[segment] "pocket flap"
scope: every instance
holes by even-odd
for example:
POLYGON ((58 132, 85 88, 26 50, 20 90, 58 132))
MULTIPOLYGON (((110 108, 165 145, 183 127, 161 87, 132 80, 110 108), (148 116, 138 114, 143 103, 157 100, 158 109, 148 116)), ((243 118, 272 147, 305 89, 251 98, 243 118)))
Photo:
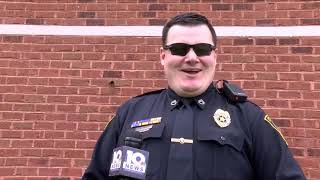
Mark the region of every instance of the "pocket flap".
POLYGON ((142 136, 142 139, 145 140, 151 138, 161 138, 163 133, 164 127, 164 123, 159 123, 161 124, 156 124, 152 125, 152 127, 150 129, 143 132, 141 132, 142 136))
POLYGON ((239 151, 241 151, 243 145, 244 139, 244 137, 240 135, 241 134, 229 130, 223 129, 217 129, 213 128, 215 129, 209 129, 201 131, 198 133, 198 137, 197 137, 199 141, 214 141, 220 144, 221 145, 228 145, 239 151))

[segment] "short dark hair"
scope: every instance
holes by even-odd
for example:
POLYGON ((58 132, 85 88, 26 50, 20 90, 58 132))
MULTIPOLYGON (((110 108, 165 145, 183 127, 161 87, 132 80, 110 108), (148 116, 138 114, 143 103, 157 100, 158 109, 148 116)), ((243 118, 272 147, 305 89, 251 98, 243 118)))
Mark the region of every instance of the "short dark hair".
POLYGON ((205 16, 193 12, 189 12, 187 13, 180 14, 176 16, 175 16, 168 21, 165 25, 162 31, 162 45, 163 47, 166 45, 167 41, 168 32, 171 27, 175 25, 190 26, 202 25, 206 25, 209 29, 211 33, 213 42, 215 47, 217 46, 217 37, 214 29, 209 21, 205 16))

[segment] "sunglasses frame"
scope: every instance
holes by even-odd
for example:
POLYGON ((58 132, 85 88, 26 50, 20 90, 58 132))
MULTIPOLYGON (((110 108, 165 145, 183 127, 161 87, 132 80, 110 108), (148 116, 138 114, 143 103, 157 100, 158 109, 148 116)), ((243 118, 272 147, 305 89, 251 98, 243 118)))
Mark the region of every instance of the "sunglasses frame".
POLYGON ((182 43, 174 43, 170 45, 165 45, 163 48, 166 50, 170 50, 170 51, 172 55, 185 56, 190 50, 192 48, 194 52, 195 52, 197 56, 206 56, 210 55, 212 51, 216 49, 217 48, 213 45, 206 43, 199 43, 191 45, 190 44, 182 43), (187 52, 185 54, 174 52, 173 48, 178 45, 184 46, 188 48, 187 52), (210 50, 208 49, 209 51, 204 54, 199 54, 197 47, 199 48, 199 44, 201 47, 201 45, 205 45, 205 46, 210 48, 210 50))

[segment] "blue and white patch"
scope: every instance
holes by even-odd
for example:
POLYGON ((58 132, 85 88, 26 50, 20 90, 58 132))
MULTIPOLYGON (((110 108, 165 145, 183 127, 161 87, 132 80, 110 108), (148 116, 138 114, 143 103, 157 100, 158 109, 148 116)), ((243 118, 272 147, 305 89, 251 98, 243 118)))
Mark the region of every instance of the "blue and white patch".
POLYGON ((161 121, 162 117, 157 117, 153 118, 150 118, 142 120, 136 121, 131 124, 131 128, 135 128, 145 126, 157 124, 161 123, 161 121))

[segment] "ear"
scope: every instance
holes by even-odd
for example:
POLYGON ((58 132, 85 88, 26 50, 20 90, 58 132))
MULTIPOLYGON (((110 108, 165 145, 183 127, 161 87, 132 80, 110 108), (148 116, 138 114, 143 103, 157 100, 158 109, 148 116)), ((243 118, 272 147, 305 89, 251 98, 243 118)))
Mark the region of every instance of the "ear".
POLYGON ((165 55, 166 56, 165 51, 162 46, 160 49, 160 61, 161 65, 164 65, 165 61, 164 63, 165 59, 165 55))

